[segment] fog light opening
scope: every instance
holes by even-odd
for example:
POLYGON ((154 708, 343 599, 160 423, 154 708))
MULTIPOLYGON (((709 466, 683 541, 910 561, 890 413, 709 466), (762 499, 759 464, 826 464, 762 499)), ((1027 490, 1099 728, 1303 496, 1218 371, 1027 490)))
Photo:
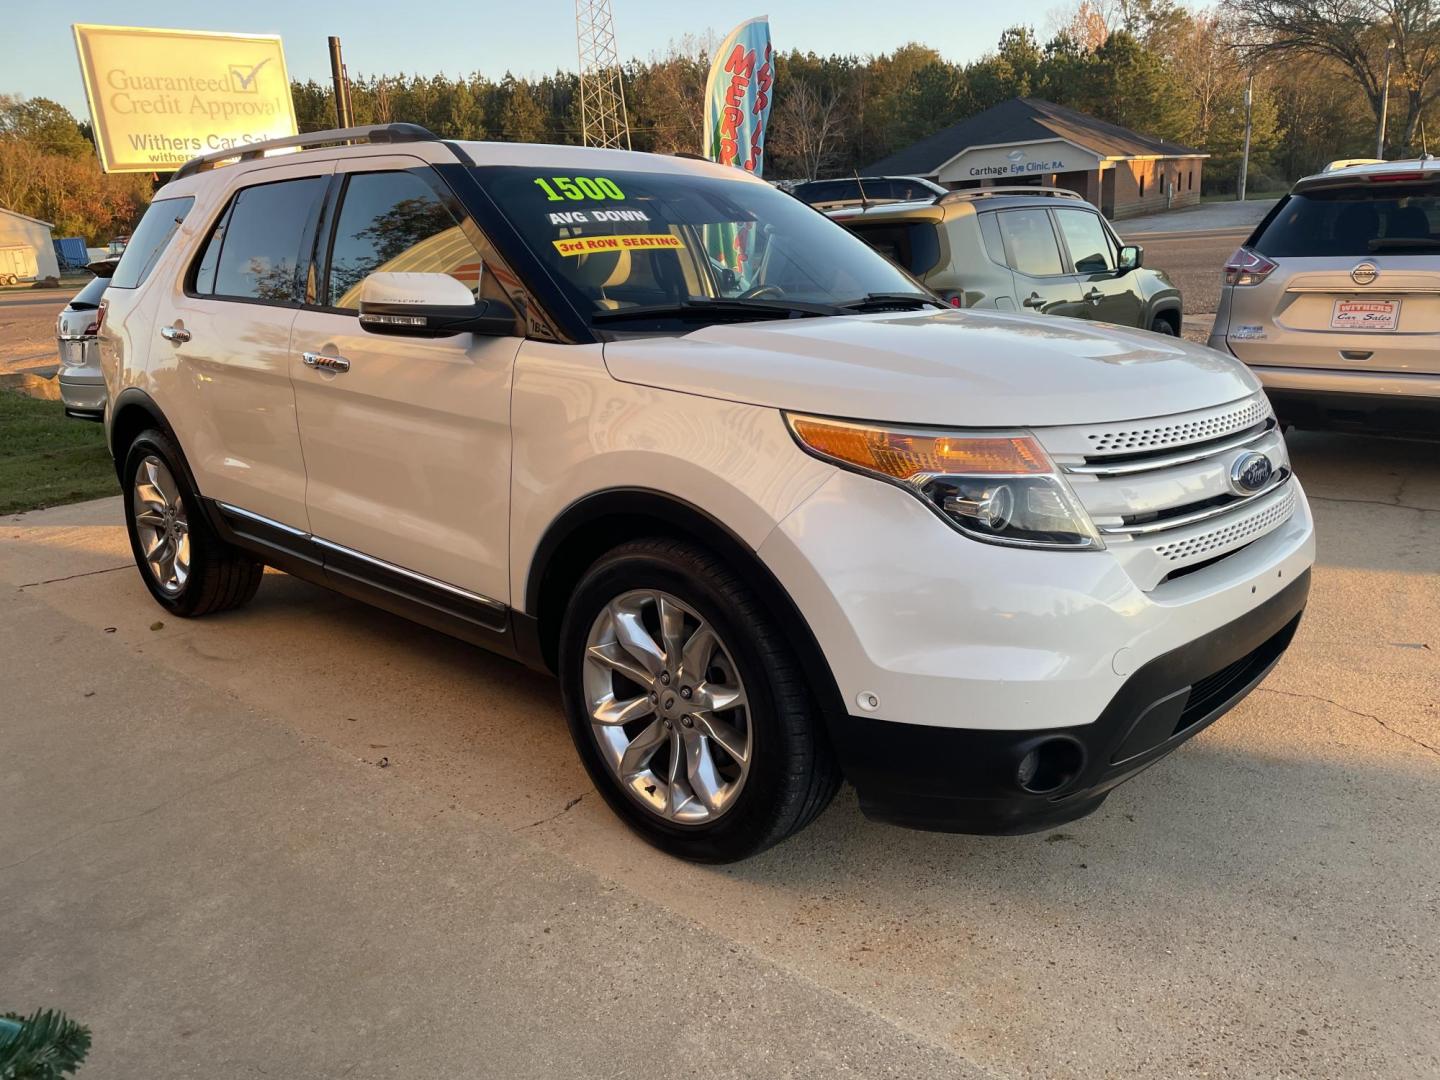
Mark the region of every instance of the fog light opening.
POLYGON ((1084 749, 1075 739, 1057 736, 1043 741, 1031 748, 1021 759, 1016 771, 1016 781, 1024 791, 1037 795, 1047 795, 1062 790, 1076 779, 1084 765, 1085 755, 1084 749))

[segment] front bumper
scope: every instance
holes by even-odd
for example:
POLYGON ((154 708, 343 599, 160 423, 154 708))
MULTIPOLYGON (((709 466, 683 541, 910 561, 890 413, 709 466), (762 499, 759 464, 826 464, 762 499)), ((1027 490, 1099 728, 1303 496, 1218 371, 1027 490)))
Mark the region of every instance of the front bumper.
POLYGON ((983 831, 1024 831, 1085 814, 1116 784, 1214 719, 1184 712, 1189 690, 1269 641, 1274 656, 1258 653, 1238 672, 1242 694, 1289 642, 1287 626, 1301 610, 1315 549, 1313 520, 1297 479, 1291 517, 1243 547, 1145 591, 1113 552, 1040 552, 983 544, 963 537, 899 487, 840 470, 781 522, 758 551, 795 604, 825 657, 844 708, 828 720, 846 772, 871 815, 918 825, 983 831), (1071 744, 1072 772, 1056 790, 1029 791, 1013 782, 1026 752, 1057 739, 1071 744), (1140 715, 1169 730, 1121 760, 1111 760, 1140 715))
POLYGON ((831 736, 846 776, 857 789, 862 810, 873 819, 915 828, 982 834, 1026 833, 1052 827, 1095 811, 1115 786, 1167 755, 1236 705, 1270 671, 1292 640, 1309 594, 1309 570, 1248 615, 1150 661, 1131 675, 1093 724, 1036 731, 995 731, 915 725, 846 715, 831 725, 831 736), (1041 763, 1026 781, 1021 767, 1033 750, 1041 763))

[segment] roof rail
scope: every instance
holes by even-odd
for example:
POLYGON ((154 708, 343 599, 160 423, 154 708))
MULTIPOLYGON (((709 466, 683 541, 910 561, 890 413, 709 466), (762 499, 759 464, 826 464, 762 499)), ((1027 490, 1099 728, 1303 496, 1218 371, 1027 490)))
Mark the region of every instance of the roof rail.
POLYGON ((1083 201, 1083 197, 1072 190, 1054 187, 1013 185, 986 188, 958 189, 936 197, 935 202, 939 204, 1003 196, 1020 196, 1062 198, 1069 198, 1083 201))
POLYGON ((177 180, 231 161, 248 161, 264 158, 268 152, 284 149, 308 149, 332 145, 366 143, 439 142, 443 140, 423 126, 407 123, 390 123, 317 131, 249 144, 230 149, 211 152, 189 160, 176 171, 172 179, 177 180))

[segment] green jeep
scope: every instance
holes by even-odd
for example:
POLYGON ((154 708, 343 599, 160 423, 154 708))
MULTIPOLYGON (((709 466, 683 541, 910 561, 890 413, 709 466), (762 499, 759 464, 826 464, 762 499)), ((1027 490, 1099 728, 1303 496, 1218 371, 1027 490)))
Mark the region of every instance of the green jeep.
POLYGON ((1027 310, 1141 328, 1168 335, 1179 335, 1183 306, 1180 292, 1164 272, 1143 267, 1143 248, 1121 243, 1097 209, 1078 195, 1060 188, 1001 187, 952 191, 932 200, 835 209, 828 214, 955 306, 1016 311, 1027 310))

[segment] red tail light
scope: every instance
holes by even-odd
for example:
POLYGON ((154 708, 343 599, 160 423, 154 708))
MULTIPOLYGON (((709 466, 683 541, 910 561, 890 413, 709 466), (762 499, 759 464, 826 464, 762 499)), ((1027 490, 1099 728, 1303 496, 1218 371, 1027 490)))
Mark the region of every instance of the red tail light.
POLYGON ((1224 284, 1235 286, 1246 286, 1258 284, 1277 268, 1278 264, 1260 254, 1242 246, 1229 259, 1224 266, 1224 284))
POLYGON ((952 294, 949 298, 949 305, 953 308, 963 308, 963 297, 958 294, 952 294))
POLYGON ((100 330, 103 325, 108 307, 108 302, 102 299, 99 305, 96 320, 87 330, 88 335, 98 336, 100 330))

